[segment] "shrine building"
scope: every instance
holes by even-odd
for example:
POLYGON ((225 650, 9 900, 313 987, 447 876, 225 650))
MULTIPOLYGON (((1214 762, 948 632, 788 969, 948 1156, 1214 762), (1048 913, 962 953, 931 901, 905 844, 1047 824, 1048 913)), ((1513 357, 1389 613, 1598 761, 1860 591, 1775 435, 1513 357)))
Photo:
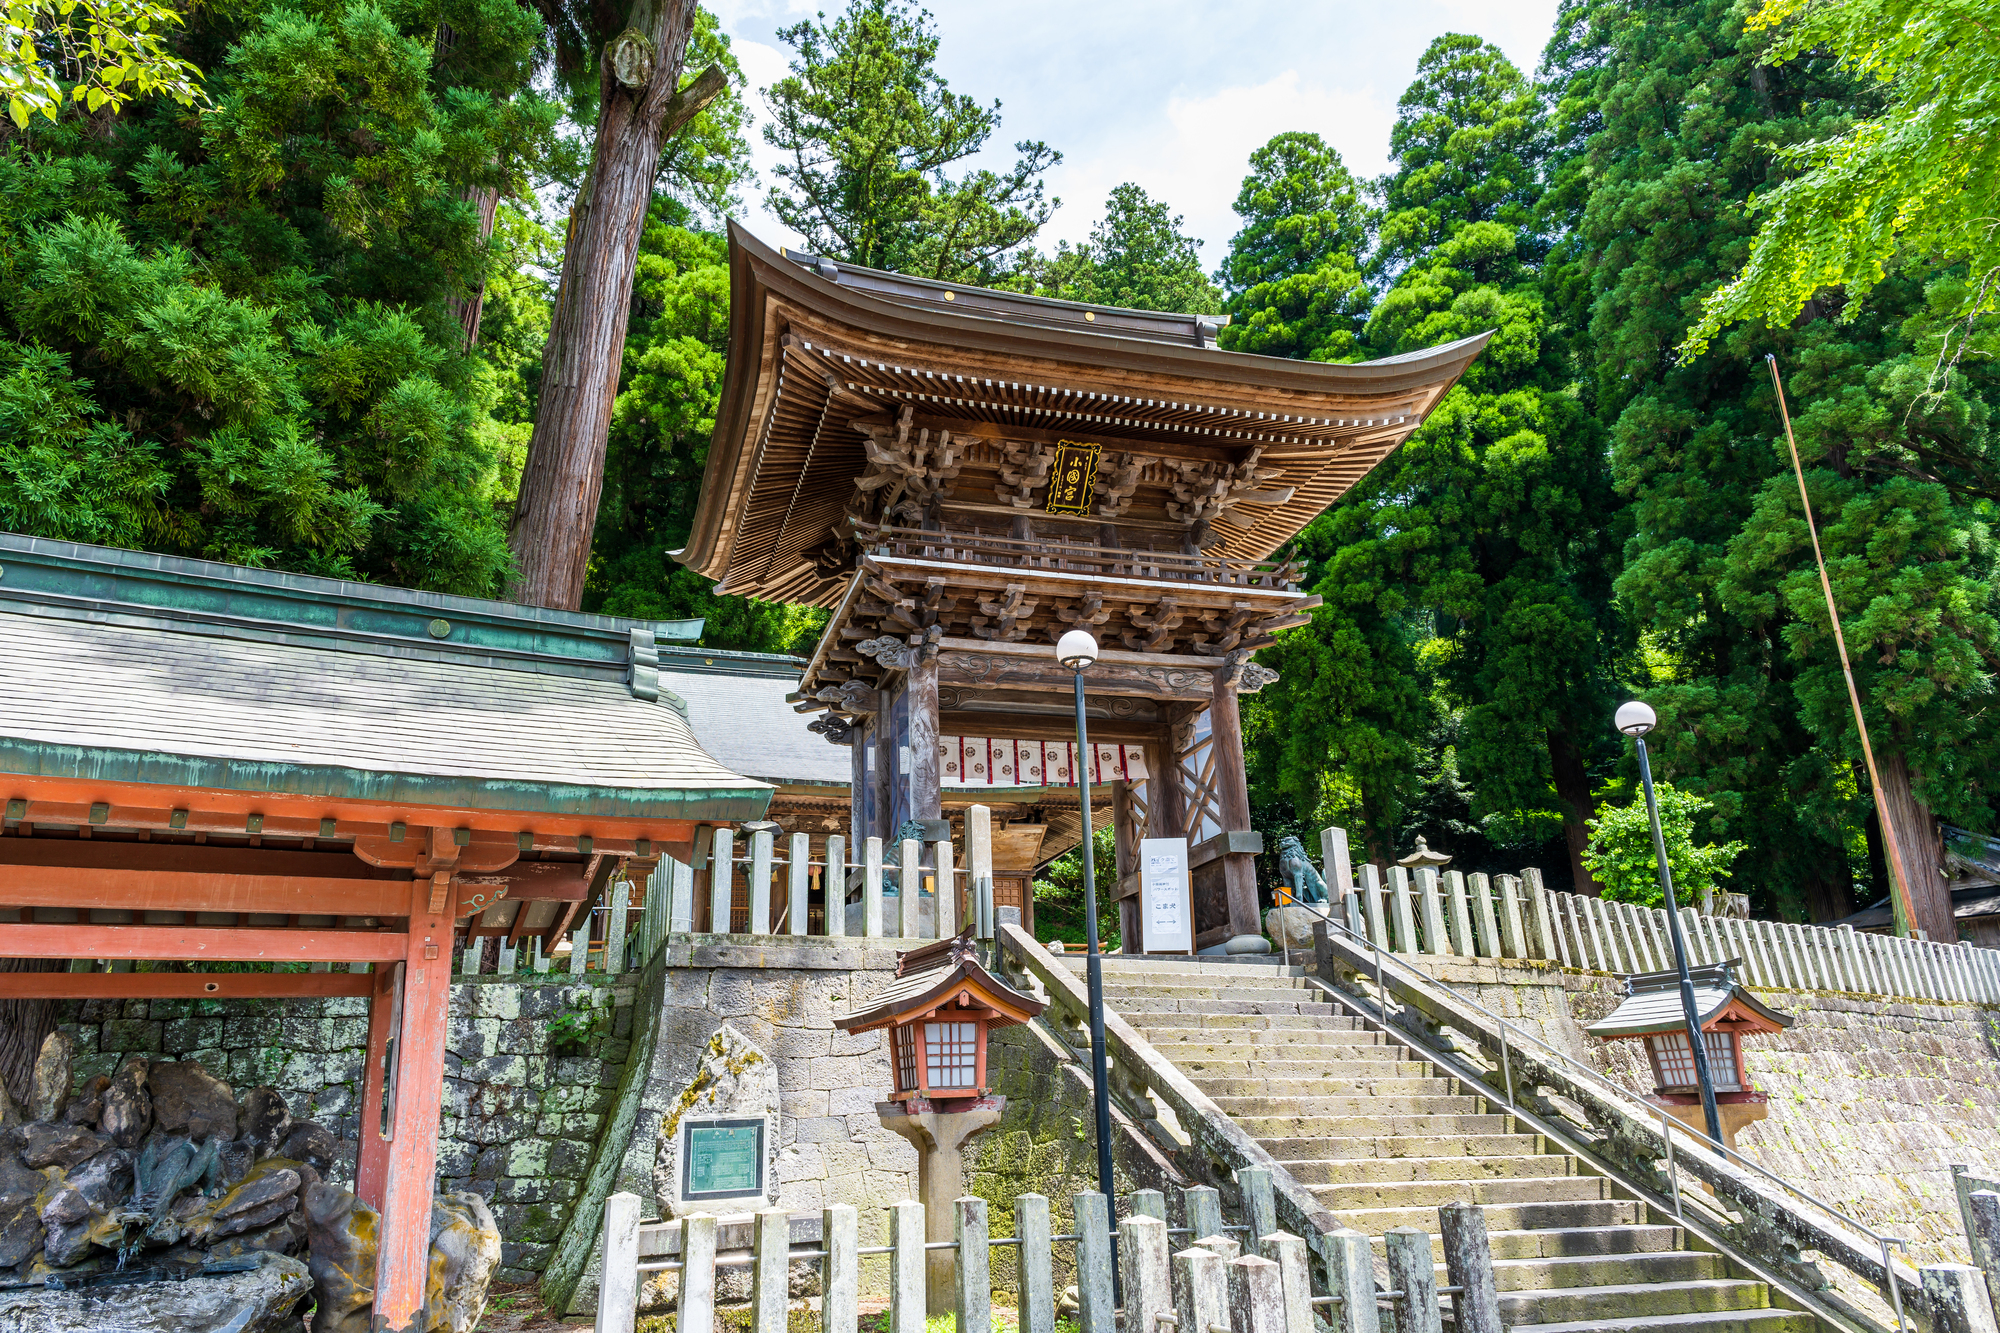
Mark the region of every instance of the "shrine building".
POLYGON ((706 744, 742 772, 777 782, 768 819, 813 834, 815 858, 833 828, 848 850, 912 833, 938 846, 952 815, 975 799, 993 810, 995 904, 1032 922, 1031 871, 1077 837, 1079 770, 1116 824, 1121 922, 1128 951, 1143 947, 1134 901, 1138 843, 1147 837, 1187 839, 1198 948, 1261 933, 1238 699, 1276 679, 1250 657, 1317 605, 1279 549, 1412 434, 1484 347, 1488 334, 1384 360, 1341 366, 1219 351, 1221 319, 1088 305, 913 278, 772 248, 731 224, 732 328, 724 392, 691 538, 677 558, 728 593, 826 608, 831 617, 789 701, 845 757, 804 758, 796 731, 748 762, 706 744), (1073 674, 1052 653, 1058 636, 1080 626, 1095 635, 1102 653, 1085 677, 1092 755, 1074 754, 1073 674))

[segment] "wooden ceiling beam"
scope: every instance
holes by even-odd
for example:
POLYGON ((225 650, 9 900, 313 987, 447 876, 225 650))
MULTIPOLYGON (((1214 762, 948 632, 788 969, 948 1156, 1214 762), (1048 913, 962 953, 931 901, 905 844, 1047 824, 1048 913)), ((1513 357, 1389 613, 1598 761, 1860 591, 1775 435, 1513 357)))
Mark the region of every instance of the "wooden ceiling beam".
MULTIPOLYGON (((76 924, 0 924, 0 956, 23 958, 88 958, 222 962, 398 962, 408 957, 409 935, 403 930, 346 930, 76 924)), ((410 904, 406 894, 401 910, 408 912, 410 904)))
POLYGON ((376 981, 372 974, 344 972, 310 973, 172 973, 168 972, 82 973, 0 973, 0 999, 205 999, 365 997, 371 995, 376 981))

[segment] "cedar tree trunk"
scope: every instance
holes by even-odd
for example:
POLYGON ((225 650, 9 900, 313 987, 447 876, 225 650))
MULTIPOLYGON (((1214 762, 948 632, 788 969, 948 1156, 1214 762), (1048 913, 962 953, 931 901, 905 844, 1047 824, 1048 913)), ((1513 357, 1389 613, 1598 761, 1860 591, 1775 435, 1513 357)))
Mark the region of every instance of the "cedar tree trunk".
POLYGON ((1585 867, 1584 856, 1590 837, 1587 821, 1595 817, 1596 805, 1583 753, 1565 732, 1549 731, 1547 740, 1552 768, 1552 777, 1563 816, 1565 836, 1575 892, 1590 896, 1601 896, 1604 888, 1585 867))
POLYGON ((726 88, 726 74, 713 65, 684 90, 678 86, 697 0, 636 0, 628 29, 606 45, 601 71, 601 108, 590 176, 570 216, 562 272, 545 353, 537 416, 524 468, 510 540, 517 563, 511 598, 522 603, 564 609, 580 607, 602 484, 608 428, 622 361, 637 254, 663 143, 726 88))
MULTIPOLYGON (((1877 769, 1881 786, 1877 796, 1885 808, 1908 885, 1911 914, 1909 932, 1924 931, 1930 940, 1951 944, 1959 939, 1948 890, 1942 872, 1942 833, 1930 809, 1915 797, 1906 758, 1899 752, 1885 752, 1877 755, 1877 769)), ((1893 909, 1900 926, 1903 913, 1900 900, 1892 894, 1893 909)))
MULTIPOLYGON (((485 280, 483 276, 476 288, 465 296, 450 298, 449 304, 464 333, 463 349, 468 354, 476 347, 483 311, 485 280)), ((478 207, 480 220, 479 240, 482 252, 491 241, 495 228, 499 193, 497 189, 484 187, 469 187, 462 196, 478 207)))
MULTIPOLYGON (((25 1106, 30 1096, 34 1066, 43 1043, 57 1025, 57 1002, 50 999, 0 999, 0 1081, 16 1105, 25 1106)), ((63 970, 67 965, 62 959, 0 959, 0 972, 51 972, 63 970)))

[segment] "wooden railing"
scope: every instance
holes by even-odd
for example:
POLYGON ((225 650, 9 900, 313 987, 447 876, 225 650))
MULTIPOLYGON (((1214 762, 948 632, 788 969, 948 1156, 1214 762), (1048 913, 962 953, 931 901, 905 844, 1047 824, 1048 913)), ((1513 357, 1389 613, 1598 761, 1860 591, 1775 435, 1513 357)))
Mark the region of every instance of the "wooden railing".
POLYGON ((1299 562, 1255 561, 1226 556, 1143 549, 1113 548, 1052 538, 1021 539, 968 531, 930 531, 887 526, 857 525, 857 536, 865 551, 873 555, 923 559, 1030 571, 1293 591, 1303 568, 1299 562))

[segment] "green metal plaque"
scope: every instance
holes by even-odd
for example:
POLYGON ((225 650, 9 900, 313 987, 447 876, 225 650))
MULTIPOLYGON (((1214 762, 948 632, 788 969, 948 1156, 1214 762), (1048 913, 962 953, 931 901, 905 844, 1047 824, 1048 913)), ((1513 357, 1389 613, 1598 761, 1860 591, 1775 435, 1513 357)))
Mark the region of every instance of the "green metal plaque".
POLYGON ((689 1200, 761 1196, 765 1191, 764 1117, 682 1122, 682 1198, 689 1200))

